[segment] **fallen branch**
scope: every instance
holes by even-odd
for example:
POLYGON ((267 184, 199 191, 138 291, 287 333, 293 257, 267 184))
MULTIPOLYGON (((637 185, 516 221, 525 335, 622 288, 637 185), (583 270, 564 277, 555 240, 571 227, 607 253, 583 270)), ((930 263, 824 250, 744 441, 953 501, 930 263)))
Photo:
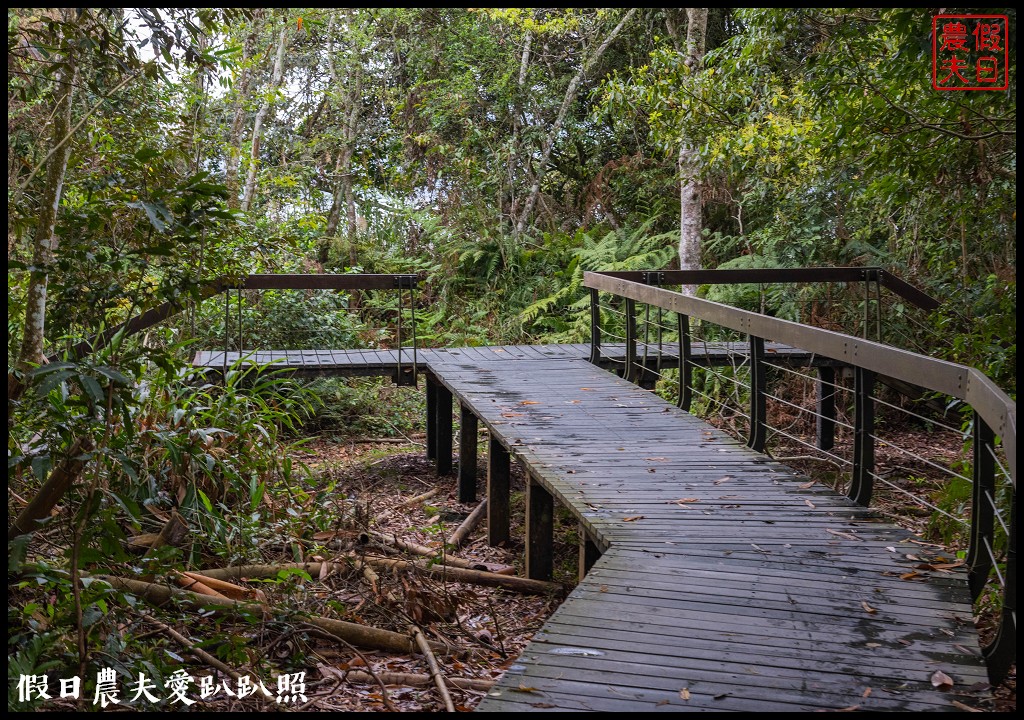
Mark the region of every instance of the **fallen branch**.
MULTIPOLYGON (((364 561, 375 566, 393 568, 398 570, 413 568, 420 570, 433 577, 493 587, 499 587, 523 593, 544 595, 561 593, 564 589, 561 584, 469 569, 432 565, 425 561, 412 562, 372 556, 361 556, 364 561)), ((318 562, 286 563, 275 565, 254 565, 195 571, 197 574, 222 579, 258 578, 275 577, 283 571, 294 570, 301 570, 313 577, 319 576, 322 563, 318 562)), ((332 566, 343 567, 337 563, 331 563, 332 566)))
POLYGON ((414 625, 410 625, 409 629, 420 651, 426 660, 431 672, 430 674, 436 685, 448 712, 456 712, 435 656, 433 654, 425 637, 419 628, 414 625))
POLYGON ((514 570, 511 566, 464 559, 447 554, 442 554, 439 549, 425 546, 406 540, 399 539, 396 535, 389 536, 372 530, 369 534, 383 544, 415 554, 424 556, 448 566, 476 570, 488 571, 504 575, 514 574, 514 570))
MULTIPOLYGON (((159 606, 167 603, 174 599, 179 600, 186 606, 196 608, 209 608, 214 605, 226 609, 257 614, 266 617, 272 614, 274 609, 260 604, 202 595, 188 591, 175 589, 166 585, 106 575, 92 576, 109 584, 116 589, 138 595, 150 603, 159 606)), ((416 645, 410 638, 402 634, 358 624, 323 617, 313 616, 303 620, 353 645, 392 652, 410 654, 416 652, 416 645)), ((432 643, 432 649, 437 652, 448 653, 449 648, 439 643, 432 643)))
POLYGON ((169 518, 162 527, 160 531, 154 539, 149 543, 149 548, 143 557, 144 559, 151 557, 152 552, 167 545, 178 546, 182 544, 189 533, 189 529, 183 518, 176 510, 172 510, 169 518))
POLYGON ((399 508, 413 506, 431 498, 438 494, 438 488, 435 488, 422 494, 406 500, 400 503, 395 507, 399 508))
MULTIPOLYGON (((224 673, 237 682, 240 678, 241 674, 232 669, 221 661, 195 645, 192 641, 169 626, 150 616, 146 616, 146 620, 158 628, 177 642, 198 659, 210 666, 224 673)), ((250 672, 246 672, 251 677, 256 677, 250 672)))
MULTIPOLYGON (((431 684, 431 676, 424 674, 389 672, 379 672, 375 675, 386 684, 416 687, 431 684)), ((485 692, 491 689, 497 682, 493 680, 470 678, 446 678, 447 683, 458 688, 485 692)), ((345 678, 353 682, 361 682, 365 683, 376 682, 375 678, 370 673, 354 670, 349 670, 345 678)))
POLYGON ((564 589, 561 584, 484 571, 430 564, 426 561, 411 562, 387 558, 369 557, 364 558, 365 562, 382 567, 387 567, 401 570, 415 568, 435 578, 494 587, 499 587, 523 593, 544 595, 561 593, 564 589))
POLYGON ((95 447, 91 438, 83 436, 73 442, 66 455, 52 470, 47 480, 28 504, 21 512, 9 529, 8 536, 9 541, 19 536, 33 532, 40 527, 40 521, 49 516, 52 510, 81 474, 85 463, 85 455, 95 447))
POLYGON ((470 514, 453 532, 448 538, 447 543, 450 546, 456 548, 460 547, 464 541, 485 515, 487 504, 487 500, 485 497, 470 514))

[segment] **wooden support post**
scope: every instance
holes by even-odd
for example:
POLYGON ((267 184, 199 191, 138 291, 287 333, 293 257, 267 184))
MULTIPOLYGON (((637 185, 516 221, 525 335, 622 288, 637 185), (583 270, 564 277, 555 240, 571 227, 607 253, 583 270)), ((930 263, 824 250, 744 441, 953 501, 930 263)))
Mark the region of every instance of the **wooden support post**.
POLYGON ((439 477, 451 474, 452 470, 453 438, 453 424, 452 407, 453 397, 451 391, 439 382, 436 391, 436 406, 435 410, 437 415, 435 429, 436 472, 439 477))
POLYGON ((460 404, 459 474, 458 496, 461 503, 472 503, 476 500, 477 478, 478 419, 467 405, 460 404))
POLYGON ((1001 684, 1007 676, 1016 659, 1017 628, 1015 615, 1016 611, 1016 493, 1013 488, 1010 499, 1009 533, 1007 539, 1006 561, 1003 573, 1005 584, 1003 591, 1002 615, 997 635, 993 642, 982 649, 985 658, 991 685, 1001 684))
POLYGON ((991 451, 995 436, 991 429, 975 410, 973 428, 973 477, 969 550, 966 561, 969 572, 968 581, 973 600, 977 600, 987 581, 992 568, 994 518, 995 514, 995 462, 991 451))
POLYGON ((852 479, 848 495, 853 501, 865 507, 869 505, 873 491, 874 455, 874 401, 872 397, 875 377, 875 373, 857 366, 854 371, 855 377, 854 399, 855 403, 855 424, 852 479))
POLYGON ((488 504, 487 508, 488 526, 488 544, 495 546, 510 539, 510 455, 503 445, 491 434, 488 451, 488 504))
POLYGON ((764 452, 767 436, 767 429, 766 366, 764 362, 764 339, 750 335, 751 388, 750 393, 750 424, 748 446, 757 452, 764 452))
POLYGON ((434 460, 437 456, 436 438, 437 434, 436 426, 437 420, 437 389, 438 385, 437 381, 433 376, 428 374, 426 378, 425 388, 426 396, 426 456, 428 460, 434 460))
POLYGON ((596 561, 600 558, 601 554, 596 543, 591 540, 584 525, 581 522, 578 527, 579 539, 579 551, 578 576, 579 582, 583 581, 585 576, 593 566, 596 561))
POLYGON ((528 578, 547 581, 552 579, 553 570, 553 495, 531 476, 527 484, 526 521, 527 534, 526 543, 526 573, 528 578))
POLYGON ((831 450, 834 446, 836 411, 835 399, 836 395, 836 377, 835 368, 830 366, 820 366, 818 370, 817 393, 816 440, 818 449, 825 450, 831 450))

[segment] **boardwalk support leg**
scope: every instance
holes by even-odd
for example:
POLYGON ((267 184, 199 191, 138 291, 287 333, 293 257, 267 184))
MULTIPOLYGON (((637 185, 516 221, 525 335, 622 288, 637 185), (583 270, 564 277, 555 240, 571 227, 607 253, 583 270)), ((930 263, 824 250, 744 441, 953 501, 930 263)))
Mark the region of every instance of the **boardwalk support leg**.
POLYGON ((579 553, 578 576, 579 582, 583 581, 585 576, 591 569, 596 561, 600 558, 601 554, 597 544, 591 540, 584 525, 580 523, 578 529, 579 539, 579 553))
POLYGON ((527 485, 526 520, 527 533, 526 544, 526 572, 528 578, 547 581, 551 579, 553 572, 553 498, 546 488, 531 477, 527 485))
POLYGON ((987 581, 992 568, 992 556, 996 554, 993 544, 993 537, 995 506, 995 464, 992 450, 995 434, 975 411, 973 427, 973 473, 970 542, 966 563, 969 570, 969 586, 973 600, 977 600, 987 581))
POLYGON ((494 547, 510 539, 510 455, 503 445, 492 435, 489 440, 488 457, 488 504, 487 508, 488 528, 488 544, 494 547))
POLYGON ((835 378, 835 368, 828 366, 822 366, 818 368, 816 422, 816 436, 817 448, 823 450, 831 450, 834 446, 836 411, 835 400, 836 395, 835 378))
POLYGON ((452 406, 453 396, 449 389, 439 383, 436 390, 436 417, 435 428, 436 472, 439 477, 451 474, 452 470, 453 432, 452 406))
POLYGON ((460 408, 459 472, 459 501, 463 503, 475 502, 477 485, 477 472, 478 420, 469 407, 461 403, 460 408))
POLYGON ((436 424, 437 420, 437 392, 438 384, 435 378, 431 375, 427 375, 425 384, 426 400, 426 456, 428 460, 434 460, 437 456, 436 438, 437 434, 436 424))
POLYGON ((875 465, 874 430, 874 402, 872 396, 876 374, 858 366, 854 371, 854 398, 855 410, 853 466, 851 483, 848 495, 854 502, 866 507, 870 504, 873 491, 873 477, 875 465))
POLYGON ((764 452, 767 436, 767 423, 766 419, 767 403, 766 392, 767 388, 764 342, 763 338, 751 336, 750 341, 751 384, 750 407, 750 426, 748 446, 757 452, 764 452))

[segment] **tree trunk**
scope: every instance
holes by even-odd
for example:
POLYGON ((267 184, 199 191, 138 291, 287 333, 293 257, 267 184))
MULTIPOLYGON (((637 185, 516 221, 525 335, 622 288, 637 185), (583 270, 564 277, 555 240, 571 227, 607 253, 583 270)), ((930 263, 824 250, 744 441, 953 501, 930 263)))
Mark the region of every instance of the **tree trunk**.
POLYGON ((252 31, 244 43, 241 67, 234 105, 234 114, 229 134, 228 149, 228 156, 226 161, 225 182, 228 192, 228 206, 232 209, 239 209, 239 182, 238 177, 241 152, 241 145, 248 94, 252 76, 252 71, 249 64, 255 52, 261 25, 259 21, 263 10, 256 9, 252 31))
MULTIPOLYGON (((67 29, 62 27, 59 42, 66 48, 62 64, 57 65, 55 76, 54 110, 50 136, 50 146, 56 149, 47 161, 46 178, 34 240, 32 269, 27 290, 24 329, 17 367, 21 372, 44 362, 44 338, 47 294, 48 270, 53 263, 57 244, 55 228, 62 195, 64 181, 72 144, 67 137, 71 130, 72 109, 77 71, 77 57, 71 39, 66 37, 67 29)), ((65 25, 74 24, 74 9, 63 10, 65 25)))
POLYGON ((541 157, 537 165, 532 186, 516 226, 516 235, 520 235, 525 231, 527 222, 536 205, 553 147, 570 108, 578 93, 579 88, 587 73, 591 70, 636 11, 634 7, 628 11, 574 77, 568 87, 556 118, 543 142, 541 157))
POLYGON ((255 183, 259 162, 259 154, 263 125, 270 111, 272 103, 272 93, 281 85, 283 78, 283 62, 286 36, 287 24, 283 24, 279 35, 271 85, 255 119, 251 141, 250 162, 240 208, 243 212, 247 212, 251 206, 255 190, 255 183))
MULTIPOLYGON (((680 238, 679 247, 680 269, 693 270, 701 268, 702 214, 702 194, 699 176, 700 167, 699 152, 692 142, 684 138, 680 145, 678 160, 680 179, 680 238)), ((688 8, 687 12, 686 63, 692 73, 698 72, 705 52, 708 8, 688 8)), ((683 285, 682 292, 688 295, 695 295, 697 285, 683 285)))

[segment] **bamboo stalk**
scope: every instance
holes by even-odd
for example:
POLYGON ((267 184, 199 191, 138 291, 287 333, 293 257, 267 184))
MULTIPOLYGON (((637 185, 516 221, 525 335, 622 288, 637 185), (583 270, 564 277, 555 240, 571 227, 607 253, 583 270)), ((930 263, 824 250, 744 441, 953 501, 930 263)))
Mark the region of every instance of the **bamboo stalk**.
MULTIPOLYGON (((95 575, 96 579, 106 582, 116 589, 137 594, 152 604, 163 605, 175 598, 183 601, 185 605, 195 608, 206 608, 219 605, 221 611, 236 610, 267 616, 271 615, 274 609, 254 603, 201 595, 189 591, 175 589, 166 585, 107 575, 95 575)), ((303 620, 351 644, 368 648, 408 654, 416 651, 416 644, 406 635, 354 623, 316 616, 312 616, 303 620)), ((432 649, 438 652, 448 652, 449 648, 439 643, 432 643, 432 649)))
POLYGON ((409 629, 420 651, 426 660, 431 672, 430 674, 436 685, 448 712, 456 712, 436 658, 432 652, 426 638, 418 627, 410 624, 409 629))
POLYGON ((447 543, 450 547, 459 548, 466 538, 479 523, 486 513, 487 504, 487 500, 485 497, 470 514, 453 532, 448 538, 447 543))
MULTIPOLYGON (((366 556, 362 560, 375 566, 401 569, 416 568, 433 577, 445 578, 449 580, 494 587, 499 587, 527 594, 557 594, 565 590, 561 584, 469 569, 430 565, 422 561, 416 563, 395 559, 366 556)), ((195 571, 197 574, 222 579, 235 579, 247 577, 274 577, 283 570, 300 569, 315 577, 319 575, 321 562, 309 562, 307 563, 287 563, 275 565, 253 565, 195 571)), ((336 562, 331 564, 340 567, 336 562)))
POLYGON ((437 487, 433 489, 399 503, 396 507, 400 508, 412 506, 428 500, 438 494, 439 490, 437 487))
POLYGON ((441 554, 440 549, 427 547, 411 541, 400 539, 396 535, 389 536, 376 531, 370 531, 371 535, 380 542, 411 553, 428 557, 437 562, 453 567, 493 572, 498 574, 509 575, 514 574, 514 570, 511 566, 470 560, 446 554, 441 554))
MULTIPOLYGON (((376 672, 377 677, 386 684, 416 687, 431 684, 431 677, 426 674, 390 672, 376 672)), ((491 689, 496 684, 494 680, 471 678, 446 678, 446 682, 450 685, 458 688, 485 692, 491 689)), ((355 682, 371 683, 376 681, 370 673, 354 670, 349 670, 346 675, 346 679, 355 682)))

